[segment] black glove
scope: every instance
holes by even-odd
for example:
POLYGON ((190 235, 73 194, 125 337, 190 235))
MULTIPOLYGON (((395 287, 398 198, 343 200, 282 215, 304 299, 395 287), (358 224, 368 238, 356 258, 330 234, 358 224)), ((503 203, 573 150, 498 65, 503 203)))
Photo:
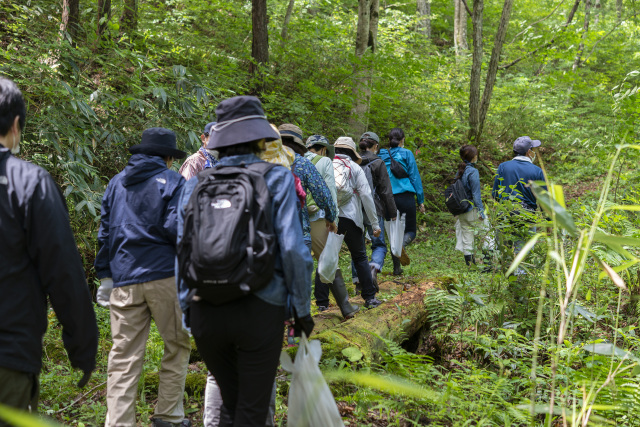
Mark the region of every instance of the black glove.
POLYGON ((77 387, 81 389, 85 387, 91 377, 92 373, 92 372, 90 369, 89 371, 85 371, 83 376, 77 384, 77 387))
POLYGON ((308 338, 310 336, 315 324, 310 314, 305 316, 301 318, 294 316, 294 335, 299 338, 302 334, 303 331, 308 338))

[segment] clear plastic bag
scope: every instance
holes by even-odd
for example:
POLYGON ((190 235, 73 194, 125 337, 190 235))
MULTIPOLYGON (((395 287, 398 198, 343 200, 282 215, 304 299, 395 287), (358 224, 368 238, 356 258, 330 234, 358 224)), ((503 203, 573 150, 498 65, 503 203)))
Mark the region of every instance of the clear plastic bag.
POLYGON ((388 236, 391 252, 395 257, 400 257, 402 253, 405 225, 406 214, 399 215, 401 214, 397 210, 396 220, 392 221, 385 221, 384 225, 388 236))
POLYGON ((320 341, 314 340, 309 342, 303 333, 294 363, 284 350, 281 354, 280 361, 283 368, 293 374, 289 390, 288 403, 288 426, 295 427, 345 427, 332 394, 318 366, 322 351, 320 341))
POLYGON ((328 235, 327 241, 318 261, 318 272, 320 279, 323 283, 331 283, 334 281, 339 259, 339 253, 344 239, 344 235, 339 235, 330 231, 328 235))

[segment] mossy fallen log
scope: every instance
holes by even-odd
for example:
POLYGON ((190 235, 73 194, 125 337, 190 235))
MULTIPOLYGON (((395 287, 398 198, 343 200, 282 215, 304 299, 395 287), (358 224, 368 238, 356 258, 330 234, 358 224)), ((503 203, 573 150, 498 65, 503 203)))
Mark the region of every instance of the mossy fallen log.
MULTIPOLYGON (((427 290, 437 287, 441 287, 446 278, 416 284, 374 309, 369 310, 362 308, 360 312, 352 319, 342 322, 337 308, 327 311, 315 317, 317 328, 310 338, 322 341, 323 358, 330 358, 345 359, 344 350, 350 347, 355 347, 359 349, 365 359, 371 360, 377 350, 383 348, 384 344, 377 336, 400 343, 407 339, 420 330, 427 322, 428 314, 424 305, 424 298, 427 290)), ((380 284, 381 293, 403 285, 396 282, 384 282, 380 284)), ((352 298, 352 302, 357 303, 362 299, 352 298)))

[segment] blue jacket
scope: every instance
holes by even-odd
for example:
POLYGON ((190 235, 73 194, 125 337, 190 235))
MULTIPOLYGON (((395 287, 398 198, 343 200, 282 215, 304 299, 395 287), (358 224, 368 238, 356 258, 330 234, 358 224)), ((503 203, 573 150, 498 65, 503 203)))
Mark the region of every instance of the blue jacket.
POLYGON ((467 212, 472 210, 474 207, 477 208, 480 215, 484 217, 484 207, 481 198, 481 187, 479 175, 479 171, 475 168, 475 164, 467 162, 467 166, 461 178, 467 193, 469 200, 473 202, 473 206, 470 207, 467 212))
MULTIPOLYGON (((302 317, 310 314, 311 276, 313 267, 313 263, 310 252, 304 243, 302 228, 298 211, 299 200, 295 188, 294 178, 290 171, 283 167, 277 166, 268 172, 265 178, 266 183, 272 196, 271 206, 274 230, 277 237, 277 242, 275 272, 271 282, 264 288, 256 292, 256 296, 268 303, 279 306, 285 306, 289 302, 296 310, 298 316, 302 317)), ((198 181, 195 176, 186 183, 179 202, 178 223, 178 243, 182 237, 185 208, 198 181)), ((249 164, 261 161, 258 157, 251 155, 240 155, 222 158, 220 165, 238 165, 243 162, 249 164)), ((177 279, 178 297, 183 311, 187 311, 189 307, 187 300, 189 289, 183 281, 177 279)))
POLYGON ((180 193, 185 183, 184 178, 178 173, 167 168, 166 164, 161 157, 134 153, 123 171, 117 175, 110 181, 103 197, 100 228, 98 235, 99 250, 95 263, 98 278, 112 277, 115 287, 142 283, 174 276, 174 262, 176 254, 177 219, 177 207, 180 193))
POLYGON ((499 165, 494 181, 492 195, 496 200, 507 199, 512 194, 522 202, 525 208, 532 210, 537 210, 537 201, 531 189, 525 186, 530 181, 545 181, 544 175, 541 168, 533 164, 529 159, 524 156, 518 156, 511 160, 503 163, 499 165))
POLYGON ((393 194, 398 194, 406 192, 416 193, 418 205, 424 203, 424 193, 418 168, 413 153, 407 149, 399 147, 389 149, 381 149, 378 155, 385 163, 391 181, 393 194), (408 178, 399 179, 394 176, 391 171, 391 163, 389 151, 395 160, 401 164, 407 172, 409 176, 408 178))

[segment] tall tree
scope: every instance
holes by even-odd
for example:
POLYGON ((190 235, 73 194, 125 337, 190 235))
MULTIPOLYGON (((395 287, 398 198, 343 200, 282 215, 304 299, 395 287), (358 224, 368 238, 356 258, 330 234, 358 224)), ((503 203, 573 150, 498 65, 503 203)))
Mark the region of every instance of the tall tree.
POLYGON ((134 32, 137 28, 137 18, 138 0, 124 0, 123 11, 120 21, 120 25, 122 32, 134 32))
POLYGON ((283 41, 287 38, 287 35, 288 27, 293 10, 295 0, 289 0, 289 2, 285 16, 281 34, 281 37, 283 41))
POLYGON ((102 38, 106 31, 108 23, 111 17, 111 0, 98 0, 98 23, 97 32, 98 38, 102 38))
POLYGON ((418 23, 418 32, 428 37, 432 36, 431 35, 431 22, 430 18, 431 12, 431 0, 417 0, 417 10, 420 15, 418 23))
POLYGON ((574 61, 572 69, 575 72, 580 65, 582 57, 584 50, 584 43, 588 33, 589 29, 590 18, 591 6, 591 0, 585 0, 585 14, 583 28, 583 32, 579 46, 574 61))
POLYGON ((252 57, 254 61, 250 67, 250 71, 255 75, 259 69, 259 65, 268 63, 269 57, 268 24, 267 5, 266 0, 252 0, 252 57))
POLYGON ((616 7, 617 15, 617 19, 619 22, 622 21, 623 4, 622 0, 616 0, 616 7))
POLYGON ((460 55, 464 51, 469 50, 467 39, 467 18, 468 18, 465 0, 454 0, 454 43, 456 55, 460 55))
POLYGON ((497 75, 498 66, 502 49, 504 42, 514 0, 504 0, 501 17, 495 37, 491 56, 488 67, 484 90, 480 102, 480 88, 482 57, 482 17, 484 6, 483 0, 475 0, 472 13, 473 33, 473 55, 470 85, 469 118, 469 128, 468 139, 478 143, 481 137, 497 75))
POLYGON ((364 132, 367 126, 365 122, 371 95, 371 86, 373 74, 373 61, 366 55, 374 55, 377 48, 377 38, 379 15, 379 0, 359 0, 358 17, 355 52, 356 56, 356 62, 354 65, 354 78, 355 82, 353 90, 354 105, 351 112, 350 125, 353 131, 357 134, 364 132))
POLYGON ((65 31, 69 36, 73 44, 75 44, 75 37, 77 33, 79 26, 79 0, 63 0, 63 8, 60 29, 61 36, 64 37, 65 31))

